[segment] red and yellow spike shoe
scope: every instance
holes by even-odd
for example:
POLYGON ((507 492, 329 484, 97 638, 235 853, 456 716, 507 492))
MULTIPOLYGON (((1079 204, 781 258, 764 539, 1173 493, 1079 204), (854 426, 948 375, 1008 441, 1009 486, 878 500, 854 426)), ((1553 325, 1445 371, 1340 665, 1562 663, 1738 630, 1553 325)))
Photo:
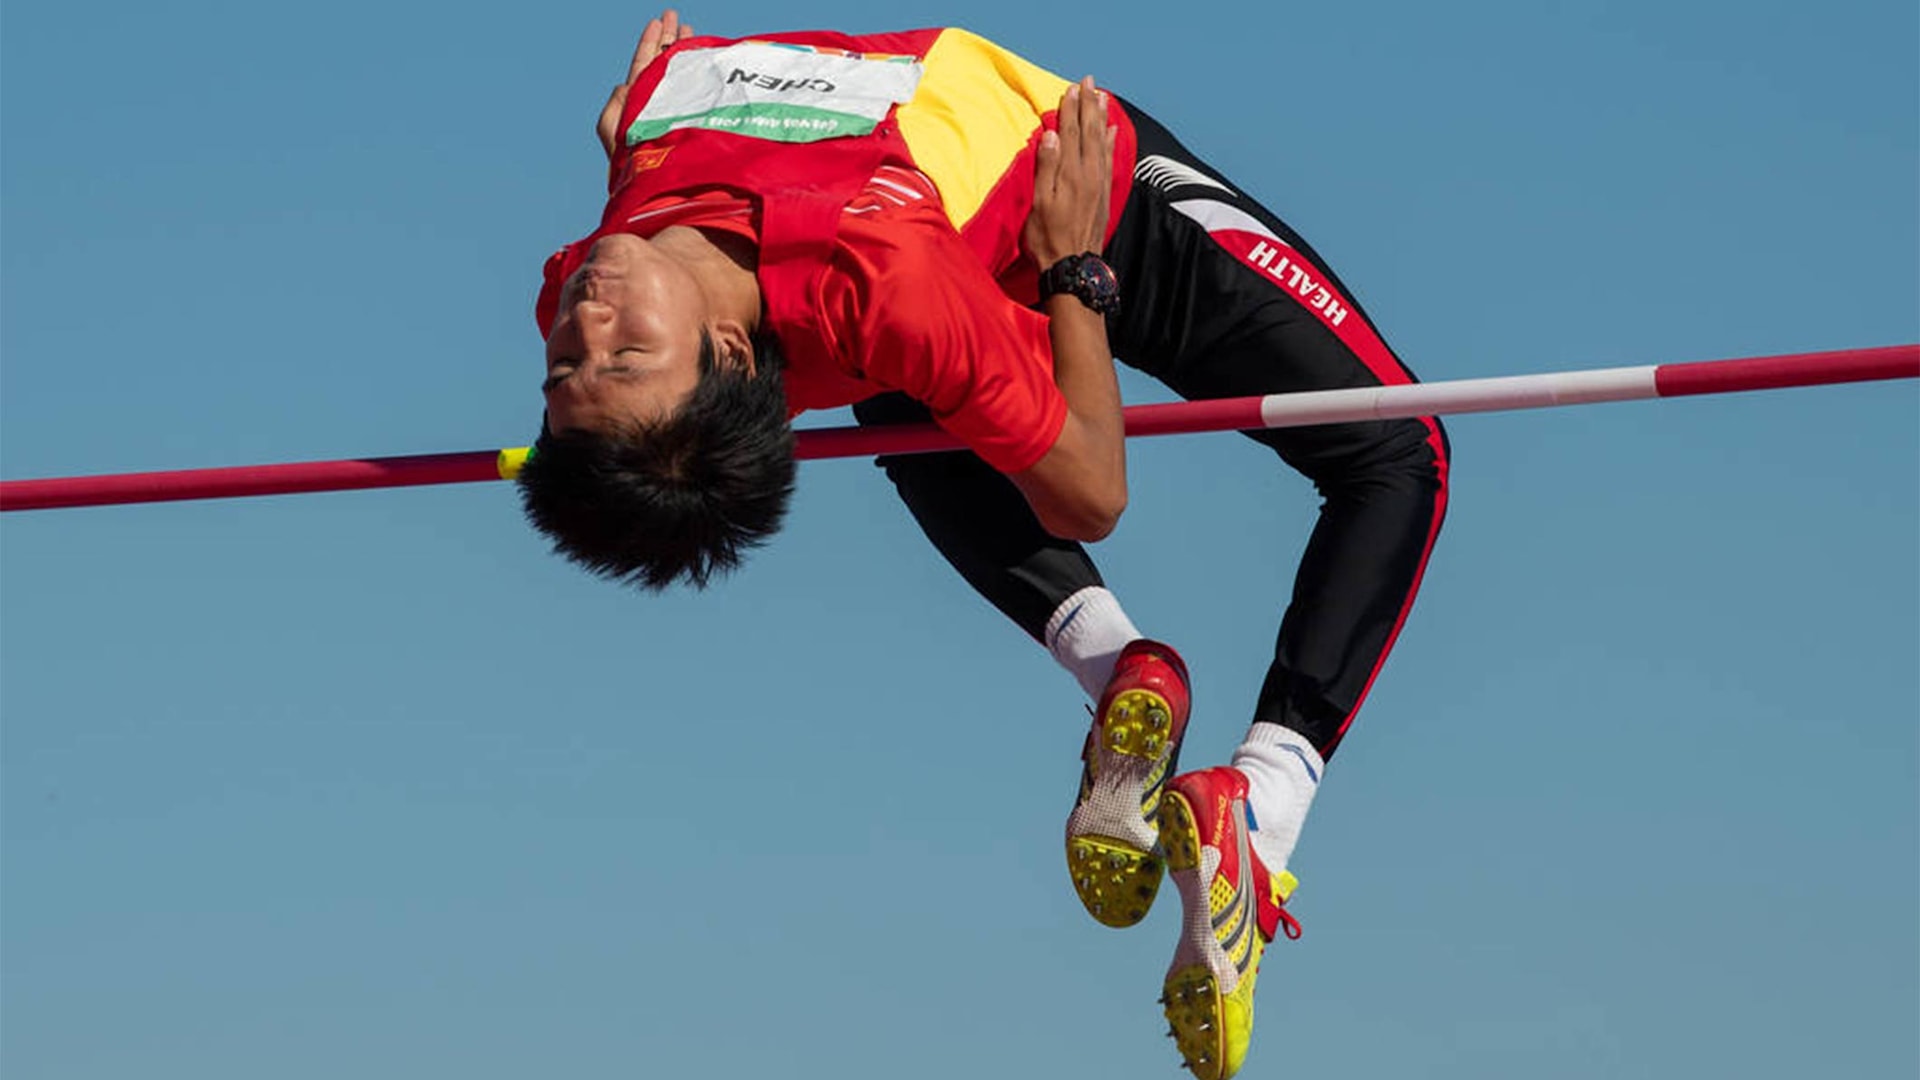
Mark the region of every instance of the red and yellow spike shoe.
POLYGON ((1123 928, 1138 923, 1151 907, 1162 877, 1162 861, 1157 852, 1162 789, 1174 772, 1191 705, 1186 665, 1171 647, 1144 639, 1132 642, 1122 651, 1098 705, 1083 753, 1084 764, 1078 798, 1066 826, 1066 858, 1074 886, 1088 912, 1105 925, 1123 928))
POLYGON ((1182 932, 1165 980, 1162 1001, 1171 1032, 1187 1066, 1198 1080, 1226 1080, 1237 1073, 1247 1054, 1253 1022, 1253 996, 1262 953, 1278 932, 1297 939, 1301 928, 1283 906, 1297 884, 1288 872, 1270 873, 1251 846, 1252 817, 1247 805, 1248 780, 1232 767, 1218 767, 1177 776, 1169 784, 1160 808, 1160 831, 1166 859, 1183 904, 1182 932))

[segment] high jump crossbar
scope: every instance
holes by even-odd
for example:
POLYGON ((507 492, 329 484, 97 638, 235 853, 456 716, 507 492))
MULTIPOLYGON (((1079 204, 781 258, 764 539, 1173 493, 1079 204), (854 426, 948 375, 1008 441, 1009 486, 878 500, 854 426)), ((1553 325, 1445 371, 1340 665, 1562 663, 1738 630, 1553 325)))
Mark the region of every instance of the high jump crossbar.
MULTIPOLYGON (((1885 347, 1308 392, 1134 406, 1125 410, 1127 437, 1271 428, 1483 412, 1920 377, 1920 343, 1885 347)), ((497 450, 153 472, 0 481, 0 511, 28 510, 474 482, 513 479, 527 455, 526 447, 497 450)), ((796 432, 798 458, 817 459, 958 449, 958 441, 931 423, 899 426, 801 429, 796 432)))

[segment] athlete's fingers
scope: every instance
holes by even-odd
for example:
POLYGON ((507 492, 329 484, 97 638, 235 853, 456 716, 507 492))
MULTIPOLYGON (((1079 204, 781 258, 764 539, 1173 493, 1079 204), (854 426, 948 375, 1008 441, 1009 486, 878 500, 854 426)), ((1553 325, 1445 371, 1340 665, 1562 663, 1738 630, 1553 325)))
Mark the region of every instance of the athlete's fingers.
POLYGON ((662 20, 658 16, 648 22, 636 46, 627 74, 626 81, 630 83, 635 80, 644 68, 659 54, 664 31, 662 20))
POLYGON ((596 133, 603 147, 610 157, 614 152, 618 122, 629 93, 629 84, 623 83, 614 87, 598 119, 596 126, 596 133))
POLYGON ((1099 234, 1103 241, 1105 237, 1106 226, 1111 211, 1112 173, 1113 156, 1117 145, 1117 125, 1107 124, 1105 131, 1103 155, 1107 167, 1102 175, 1103 181, 1099 186, 1099 234))
POLYGON ((1108 125, 1106 121, 1105 96, 1095 85, 1092 76, 1087 76, 1079 85, 1079 115, 1080 141, 1076 148, 1082 172, 1086 179, 1094 180, 1102 164, 1099 159, 1104 148, 1104 130, 1108 125))
POLYGON ((1058 184, 1061 164, 1061 139, 1056 131, 1047 131, 1042 134, 1036 156, 1035 190, 1037 203, 1050 201, 1058 184))
POLYGON ((1088 149, 1090 156, 1094 158, 1097 166, 1103 173, 1109 170, 1111 158, 1106 141, 1112 126, 1109 119, 1109 96, 1104 90, 1092 89, 1091 93, 1094 99, 1088 123, 1088 149))
POLYGON ((1107 185, 1110 172, 1111 155, 1107 142, 1107 130, 1111 125, 1107 122, 1105 96, 1094 84, 1090 76, 1078 85, 1075 106, 1077 134, 1069 152, 1072 157, 1072 182, 1077 197, 1092 200, 1097 198, 1099 190, 1107 185))
POLYGON ((668 47, 693 35, 692 27, 680 23, 677 11, 669 8, 660 15, 650 20, 644 30, 631 60, 627 78, 629 83, 637 79, 641 72, 668 47))
POLYGON ((1117 130, 1110 118, 1110 95, 1096 89, 1094 112, 1087 142, 1089 157, 1088 177, 1094 189, 1089 195, 1094 205, 1089 242, 1090 249, 1098 250, 1104 242, 1110 211, 1114 149, 1117 130))
POLYGON ((1068 86, 1063 96, 1062 102, 1057 111, 1057 125, 1060 141, 1069 153, 1077 154, 1080 128, 1079 105, 1079 84, 1075 83, 1068 86))
POLYGON ((1077 197, 1088 201, 1090 208, 1096 202, 1098 189, 1106 183, 1102 154, 1106 122, 1101 101, 1103 94, 1094 86, 1092 78, 1088 77, 1082 81, 1081 95, 1081 140, 1078 149, 1077 178, 1077 197))
POLYGON ((1064 194, 1071 189, 1077 179, 1082 132, 1078 112, 1078 88, 1069 90, 1070 98, 1062 105, 1057 122, 1057 135, 1059 142, 1059 162, 1055 182, 1056 188, 1064 194))
MULTIPOLYGON (((1090 131, 1100 133, 1100 138, 1088 140, 1096 156, 1104 156, 1106 136, 1110 133, 1112 125, 1109 120, 1109 96, 1105 91, 1095 88, 1091 90, 1094 100, 1090 131)), ((1093 81, 1089 76, 1089 87, 1093 81)))

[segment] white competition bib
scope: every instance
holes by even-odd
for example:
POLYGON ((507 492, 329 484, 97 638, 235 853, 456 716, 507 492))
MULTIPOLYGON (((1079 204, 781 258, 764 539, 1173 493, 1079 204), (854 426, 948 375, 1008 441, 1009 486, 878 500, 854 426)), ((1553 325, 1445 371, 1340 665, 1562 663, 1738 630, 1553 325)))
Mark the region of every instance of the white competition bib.
POLYGON ((632 146, 679 128, 701 128, 784 142, 809 142, 870 133, 893 105, 911 100, 924 68, 914 57, 872 58, 820 52, 806 46, 747 41, 717 49, 700 49, 673 54, 656 90, 625 133, 625 144, 632 146))

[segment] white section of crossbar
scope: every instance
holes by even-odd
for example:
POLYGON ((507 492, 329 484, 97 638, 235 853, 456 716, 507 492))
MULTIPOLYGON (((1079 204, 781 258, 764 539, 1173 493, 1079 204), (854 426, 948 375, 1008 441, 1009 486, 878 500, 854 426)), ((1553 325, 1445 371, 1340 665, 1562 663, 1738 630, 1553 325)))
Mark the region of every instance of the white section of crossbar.
POLYGON ((1276 427, 1465 413, 1656 398, 1655 365, 1416 384, 1270 395, 1261 400, 1260 414, 1264 426, 1276 427))

